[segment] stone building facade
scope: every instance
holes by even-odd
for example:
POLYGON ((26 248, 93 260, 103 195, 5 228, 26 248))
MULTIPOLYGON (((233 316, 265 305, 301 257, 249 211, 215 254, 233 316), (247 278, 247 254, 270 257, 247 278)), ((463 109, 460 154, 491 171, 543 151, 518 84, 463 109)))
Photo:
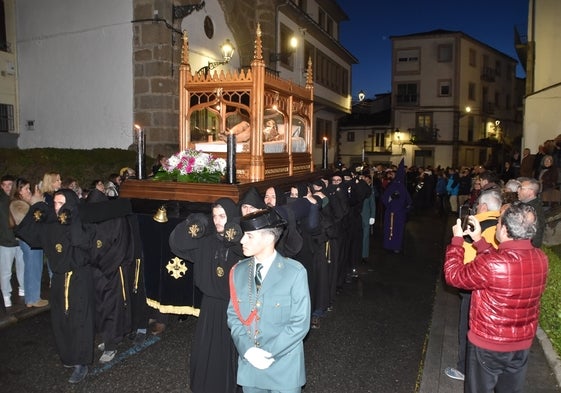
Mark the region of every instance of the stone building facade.
MULTIPOLYGON (((181 53, 181 35, 183 18, 174 18, 173 9, 167 0, 134 0, 134 20, 140 22, 134 23, 133 31, 134 43, 133 47, 134 77, 134 122, 143 125, 146 131, 146 153, 154 158, 158 154, 170 155, 178 149, 178 70, 181 53), (159 18, 174 22, 170 26, 163 22, 146 21, 159 18)), ((236 36, 237 42, 253 43, 257 21, 261 23, 263 46, 267 48, 273 48, 275 39, 275 9, 285 1, 271 0, 238 0, 234 2, 226 0, 218 0, 229 28, 236 36)), ((253 45, 244 45, 236 48, 241 66, 248 65, 253 57, 253 45)), ((192 12, 204 13, 204 9, 196 10, 199 1, 177 1, 176 6, 193 6, 192 12)), ((264 53, 265 58, 269 58, 270 50, 264 53)))

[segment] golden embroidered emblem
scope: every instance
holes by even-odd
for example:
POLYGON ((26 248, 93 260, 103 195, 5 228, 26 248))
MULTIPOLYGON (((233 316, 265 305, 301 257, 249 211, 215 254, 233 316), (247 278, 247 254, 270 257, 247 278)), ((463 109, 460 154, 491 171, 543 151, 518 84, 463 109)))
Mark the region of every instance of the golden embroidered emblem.
POLYGON ((41 210, 35 210, 35 212, 33 214, 34 219, 37 223, 38 222, 42 219, 43 213, 41 210))
POLYGON ((55 248, 58 253, 62 253, 62 248, 63 248, 62 244, 58 243, 55 246, 55 248))
POLYGON ((236 238, 237 234, 237 232, 235 228, 228 228, 230 229, 226 230, 224 235, 225 237, 228 241, 232 241, 236 238))
POLYGON ((223 277, 224 275, 224 269, 222 267, 218 266, 216 269, 216 273, 218 277, 223 277))
POLYGON ((63 225, 67 224, 68 218, 68 216, 66 212, 64 212, 58 215, 58 221, 59 221, 61 225, 62 223, 63 225))
POLYGON ((185 275, 185 274, 188 270, 188 268, 185 264, 183 260, 178 257, 175 257, 170 260, 166 266, 168 273, 176 279, 178 279, 185 275))
POLYGON ((188 228, 188 232, 191 237, 196 238, 200 230, 199 226, 197 224, 193 224, 188 228))
POLYGON ((102 248, 103 244, 101 240, 97 240, 96 242, 96 246, 98 249, 102 248))

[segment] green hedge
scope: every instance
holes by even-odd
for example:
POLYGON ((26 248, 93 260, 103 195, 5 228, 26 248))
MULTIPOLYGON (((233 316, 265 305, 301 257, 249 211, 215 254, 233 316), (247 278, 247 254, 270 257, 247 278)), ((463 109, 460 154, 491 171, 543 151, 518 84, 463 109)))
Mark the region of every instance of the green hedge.
MULTIPOLYGON (((91 182, 96 179, 107 180, 110 174, 119 172, 121 168, 128 167, 135 168, 136 156, 136 151, 117 149, 93 149, 87 150, 47 148, 35 148, 33 149, 0 149, 0 176, 7 174, 23 177, 34 183, 40 181, 46 172, 55 172, 60 173, 63 180, 70 177, 75 178, 83 188, 89 188, 91 182)), ((148 156, 146 168, 149 173, 155 159, 148 156)))
POLYGON ((541 328, 545 331, 558 355, 561 355, 561 260, 559 251, 559 247, 555 248, 549 248, 543 247, 544 252, 549 256, 549 271, 546 289, 542 297, 541 303, 540 322, 541 328))

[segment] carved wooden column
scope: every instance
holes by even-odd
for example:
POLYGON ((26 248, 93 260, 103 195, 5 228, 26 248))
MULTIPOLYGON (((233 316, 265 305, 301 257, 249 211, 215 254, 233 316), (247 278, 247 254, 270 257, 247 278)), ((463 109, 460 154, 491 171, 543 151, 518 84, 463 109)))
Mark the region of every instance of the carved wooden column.
POLYGON ((264 180, 265 176, 263 154, 263 138, 262 134, 263 126, 264 102, 265 70, 265 63, 263 59, 262 49, 261 32, 260 24, 258 24, 256 34, 254 58, 251 65, 253 80, 251 103, 251 126, 253 130, 250 145, 250 158, 249 173, 250 181, 257 181, 264 180))

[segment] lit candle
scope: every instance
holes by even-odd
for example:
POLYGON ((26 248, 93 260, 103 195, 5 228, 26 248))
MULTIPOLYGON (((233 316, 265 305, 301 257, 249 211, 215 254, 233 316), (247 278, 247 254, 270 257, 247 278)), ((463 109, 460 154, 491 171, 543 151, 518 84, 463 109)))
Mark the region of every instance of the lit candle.
POLYGON ((136 166, 137 164, 136 173, 137 179, 146 179, 145 158, 145 134, 143 129, 139 125, 135 124, 134 128, 136 131, 137 153, 137 159, 136 166))
POLYGON ((324 170, 328 168, 328 140, 325 136, 323 139, 323 146, 322 165, 322 169, 324 169, 324 170))
POLYGON ((362 151, 362 161, 364 164, 365 158, 365 150, 363 146, 362 151))
POLYGON ((235 163, 236 157, 236 138, 234 134, 230 131, 227 137, 227 180, 229 184, 236 184, 236 167, 235 163))

